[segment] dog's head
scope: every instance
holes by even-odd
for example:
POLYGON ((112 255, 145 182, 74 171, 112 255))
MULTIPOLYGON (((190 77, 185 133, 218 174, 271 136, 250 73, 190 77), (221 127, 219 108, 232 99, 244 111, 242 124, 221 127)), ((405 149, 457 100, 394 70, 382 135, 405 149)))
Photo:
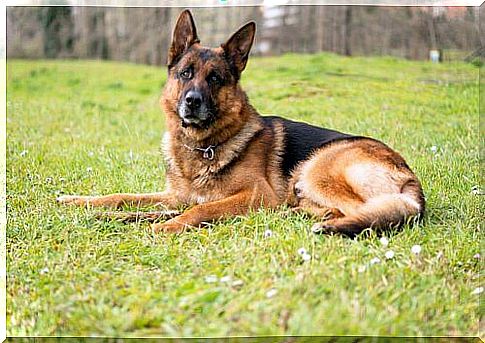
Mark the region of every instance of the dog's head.
POLYGON ((162 105, 166 114, 176 118, 182 127, 197 131, 206 130, 217 124, 223 117, 231 114, 241 106, 239 98, 244 97, 239 90, 238 83, 240 76, 246 65, 255 34, 255 23, 251 22, 243 26, 218 48, 207 48, 200 45, 193 17, 189 11, 185 10, 179 16, 174 30, 172 42, 168 54, 168 77, 162 99, 162 105))

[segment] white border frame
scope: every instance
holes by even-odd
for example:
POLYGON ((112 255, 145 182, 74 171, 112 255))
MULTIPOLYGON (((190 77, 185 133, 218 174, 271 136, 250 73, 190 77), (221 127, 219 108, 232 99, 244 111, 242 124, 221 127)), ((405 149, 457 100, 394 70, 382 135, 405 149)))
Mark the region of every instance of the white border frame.
POLYGON ((7 222, 6 215, 6 96, 6 7, 13 6, 84 6, 129 7, 217 7, 238 6, 317 5, 353 5, 411 7, 428 6, 458 6, 479 7, 485 2, 480 0, 370 0, 366 1, 360 0, 234 0, 66 0, 41 0, 8 0, 0 5, 0 63, 1 67, 0 76, 0 195, 0 342, 6 341, 6 226, 7 222))

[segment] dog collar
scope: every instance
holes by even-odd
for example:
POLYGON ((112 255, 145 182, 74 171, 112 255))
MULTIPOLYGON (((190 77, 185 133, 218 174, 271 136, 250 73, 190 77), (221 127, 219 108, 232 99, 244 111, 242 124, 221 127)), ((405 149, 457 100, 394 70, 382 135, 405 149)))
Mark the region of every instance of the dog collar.
POLYGON ((185 144, 183 144, 185 148, 186 148, 191 151, 197 151, 202 152, 202 157, 211 161, 214 159, 215 155, 215 148, 217 148, 217 145, 209 145, 209 146, 205 148, 191 147, 185 144))

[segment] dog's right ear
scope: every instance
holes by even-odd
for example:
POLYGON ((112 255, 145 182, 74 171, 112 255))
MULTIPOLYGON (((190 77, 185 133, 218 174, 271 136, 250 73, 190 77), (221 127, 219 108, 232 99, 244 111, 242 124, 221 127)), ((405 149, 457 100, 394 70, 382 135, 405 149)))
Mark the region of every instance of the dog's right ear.
POLYGON ((190 11, 185 9, 179 16, 177 20, 173 34, 171 46, 168 53, 168 57, 167 64, 169 69, 176 64, 183 53, 192 45, 200 42, 197 36, 197 34, 194 20, 190 11))

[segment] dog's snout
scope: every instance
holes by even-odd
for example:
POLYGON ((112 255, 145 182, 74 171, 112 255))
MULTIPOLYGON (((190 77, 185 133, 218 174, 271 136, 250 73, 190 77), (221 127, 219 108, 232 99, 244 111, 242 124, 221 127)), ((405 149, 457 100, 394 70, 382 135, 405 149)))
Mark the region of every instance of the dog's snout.
POLYGON ((185 99, 185 101, 188 107, 192 109, 196 109, 200 107, 202 103, 202 96, 200 92, 196 91, 190 91, 186 94, 185 99))
POLYGON ((198 89, 193 89, 188 90, 185 94, 181 96, 180 104, 179 102, 178 107, 178 114, 182 120, 185 125, 200 126, 209 119, 211 115, 212 103, 209 95, 198 89))

